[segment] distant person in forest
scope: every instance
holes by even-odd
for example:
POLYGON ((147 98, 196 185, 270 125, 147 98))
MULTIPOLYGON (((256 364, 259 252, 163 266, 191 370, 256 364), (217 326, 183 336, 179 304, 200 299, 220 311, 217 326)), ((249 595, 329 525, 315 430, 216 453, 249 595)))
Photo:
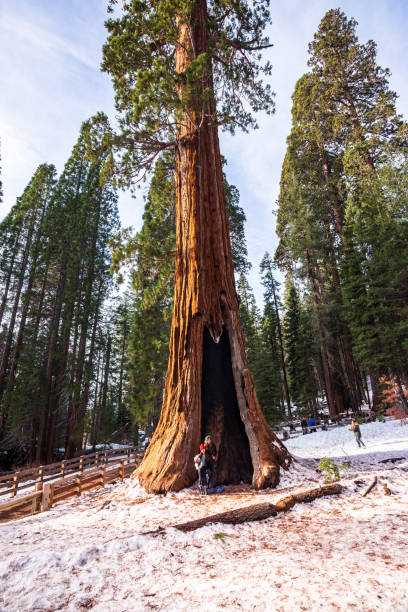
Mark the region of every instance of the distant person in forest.
POLYGON ((301 420, 301 422, 302 434, 305 435, 308 433, 308 423, 306 418, 304 416, 301 420))
POLYGON ((355 438, 357 443, 359 447, 365 447, 365 445, 362 440, 361 437, 361 431, 358 422, 353 418, 349 429, 354 432, 355 438))
POLYGON ((309 418, 308 424, 311 432, 316 432, 316 424, 315 420, 311 415, 309 418))
POLYGON ((217 457, 217 450, 211 436, 207 435, 204 440, 206 464, 210 477, 209 478, 209 486, 210 490, 214 490, 214 474, 215 464, 217 457))

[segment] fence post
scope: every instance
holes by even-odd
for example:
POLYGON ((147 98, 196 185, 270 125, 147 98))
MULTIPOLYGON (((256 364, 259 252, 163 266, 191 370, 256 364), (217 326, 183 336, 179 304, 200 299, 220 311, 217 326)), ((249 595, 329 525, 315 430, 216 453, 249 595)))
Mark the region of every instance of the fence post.
POLYGON ((108 460, 107 456, 107 452, 105 449, 104 454, 104 460, 105 464, 106 464, 108 460))
POLYGON ((83 463, 84 457, 82 456, 80 457, 79 466, 79 473, 82 474, 83 472, 83 463))
POLYGON ((60 474, 63 479, 65 475, 65 470, 66 462, 64 459, 61 463, 61 470, 60 474))
POLYGON ((13 477, 13 483, 12 488, 11 497, 15 497, 17 493, 19 481, 19 477, 20 473, 18 472, 16 472, 13 477))
POLYGON ((76 479, 76 488, 77 496, 80 496, 82 491, 81 490, 81 478, 79 475, 76 479))
POLYGON ((38 470, 37 483, 41 484, 41 489, 42 487, 44 472, 44 467, 41 465, 40 465, 38 470))
POLYGON ((120 462, 120 468, 119 472, 120 476, 120 479, 123 483, 124 477, 124 461, 123 458, 120 462))
POLYGON ((95 455, 95 465, 98 469, 99 465, 99 452, 96 452, 95 455))
POLYGON ((105 483, 105 475, 106 467, 104 464, 101 468, 101 486, 104 487, 105 483))
POLYGON ((49 509, 51 504, 50 505, 51 497, 51 488, 52 484, 46 483, 43 488, 42 494, 41 505, 41 511, 45 511, 49 509))
MULTIPOLYGON (((32 505, 32 514, 36 513, 39 509, 40 505, 41 496, 37 496, 33 498, 32 505)), ((36 482, 35 488, 35 492, 41 492, 42 490, 42 481, 38 482, 36 482)))
POLYGON ((129 466, 130 460, 130 448, 128 448, 126 449, 127 459, 127 463, 129 466))

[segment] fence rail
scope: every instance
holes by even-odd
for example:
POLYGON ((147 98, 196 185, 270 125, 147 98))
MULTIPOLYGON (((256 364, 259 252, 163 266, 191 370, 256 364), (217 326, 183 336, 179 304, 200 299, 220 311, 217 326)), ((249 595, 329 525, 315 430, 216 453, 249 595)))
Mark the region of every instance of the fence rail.
POLYGON ((0 496, 9 495, 12 500, 0 503, 0 520, 7 520, 13 517, 16 513, 21 516, 49 509, 54 504, 93 489, 99 486, 104 486, 116 480, 121 481, 132 473, 140 461, 141 455, 136 453, 133 447, 124 448, 98 452, 62 462, 16 472, 0 476, 0 496), (29 493, 19 494, 30 488, 34 490, 29 493))

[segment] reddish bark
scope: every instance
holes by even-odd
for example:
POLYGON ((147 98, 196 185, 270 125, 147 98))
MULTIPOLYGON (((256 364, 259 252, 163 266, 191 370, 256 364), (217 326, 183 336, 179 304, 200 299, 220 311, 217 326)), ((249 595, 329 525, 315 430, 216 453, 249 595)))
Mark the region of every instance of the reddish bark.
POLYGON ((344 238, 344 217, 343 213, 339 199, 337 190, 335 186, 331 181, 331 170, 329 162, 326 159, 323 163, 322 168, 325 181, 328 189, 331 206, 333 215, 335 222, 336 227, 341 244, 343 248, 346 248, 344 238))
MULTIPOLYGON (((217 128, 211 120, 215 111, 209 99, 202 116, 193 107, 179 124, 176 154, 176 229, 177 235, 175 285, 175 298, 170 345, 170 354, 161 417, 137 475, 144 488, 155 492, 176 491, 192 484, 196 478, 193 460, 204 434, 211 433, 219 452, 216 482, 250 482, 257 488, 276 486, 279 481, 279 467, 289 467, 291 456, 269 427, 261 411, 248 367, 240 325, 223 185, 222 170, 217 128)), ((191 60, 191 43, 197 55, 207 49, 206 0, 198 0, 195 4, 194 27, 189 30, 185 24, 179 25, 180 43, 177 49, 176 64, 178 72, 183 73, 191 60)), ((211 74, 204 86, 212 86, 211 74)))

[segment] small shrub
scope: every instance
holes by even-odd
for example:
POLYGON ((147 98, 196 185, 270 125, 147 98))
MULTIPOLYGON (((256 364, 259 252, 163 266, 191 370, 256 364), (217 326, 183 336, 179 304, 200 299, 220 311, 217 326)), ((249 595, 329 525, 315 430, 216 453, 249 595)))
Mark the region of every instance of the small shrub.
POLYGON ((214 534, 214 539, 222 541, 224 543, 225 541, 226 533, 222 532, 219 532, 214 534))
POLYGON ((343 470, 350 466, 348 462, 344 462, 338 466, 333 458, 324 457, 318 462, 318 467, 321 471, 325 473, 325 482, 329 483, 334 482, 340 480, 340 470, 343 470))

